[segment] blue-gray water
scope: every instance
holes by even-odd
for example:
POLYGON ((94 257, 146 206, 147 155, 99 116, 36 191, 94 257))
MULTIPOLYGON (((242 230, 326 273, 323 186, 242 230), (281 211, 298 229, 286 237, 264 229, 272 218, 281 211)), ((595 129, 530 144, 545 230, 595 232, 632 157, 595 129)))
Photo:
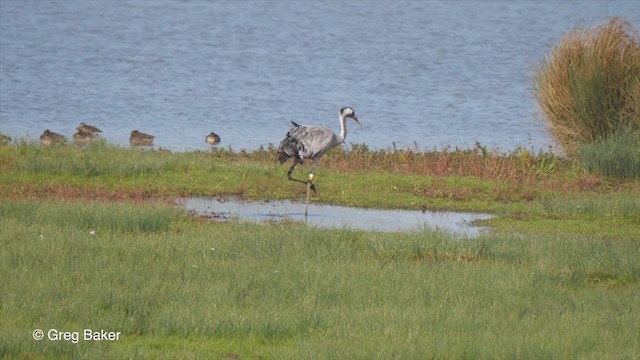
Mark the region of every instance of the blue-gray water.
POLYGON ((183 205, 185 209, 218 220, 234 219, 253 221, 275 221, 284 219, 307 222, 307 224, 323 227, 344 228, 393 232, 398 231, 414 231, 427 229, 443 231, 458 237, 476 237, 489 228, 473 226, 473 221, 490 219, 493 215, 484 213, 445 212, 431 211, 394 210, 370 209, 309 203, 308 216, 304 215, 305 204, 301 202, 283 201, 243 201, 234 197, 222 198, 191 197, 187 198, 176 199, 177 203, 183 205))
POLYGON ((347 143, 366 143, 370 148, 413 147, 416 142, 421 150, 446 145, 469 147, 475 142, 507 149, 530 145, 537 149, 553 144, 542 123, 532 91, 532 76, 543 57, 570 28, 600 25, 612 16, 625 16, 637 28, 640 24, 640 1, 585 0, 581 1, 268 1, 239 2, 137 0, 133 1, 43 1, 1 0, 0 5, 0 131, 11 136, 37 138, 45 128, 70 137, 80 121, 99 126, 107 140, 117 144, 127 144, 130 131, 136 129, 156 135, 156 146, 177 150, 207 149, 203 138, 213 130, 222 136, 222 145, 245 150, 281 141, 291 121, 326 125, 338 130, 337 115, 339 108, 352 105, 365 126, 358 128, 351 124, 347 143))

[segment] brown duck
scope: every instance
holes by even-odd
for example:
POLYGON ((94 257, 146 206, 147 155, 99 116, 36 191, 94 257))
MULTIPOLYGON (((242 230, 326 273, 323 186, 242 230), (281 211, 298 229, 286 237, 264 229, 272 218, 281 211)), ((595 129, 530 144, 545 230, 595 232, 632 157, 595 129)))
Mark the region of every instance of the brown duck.
POLYGON ((93 135, 94 135, 97 133, 102 132, 101 130, 94 126, 86 124, 82 122, 81 122, 79 126, 76 130, 78 132, 87 133, 93 135))
POLYGON ((155 136, 143 133, 138 131, 139 130, 133 130, 130 137, 130 142, 131 146, 152 146, 155 138, 155 136))
POLYGON ((74 135, 73 136, 73 140, 74 144, 79 145, 87 145, 97 136, 93 134, 79 129, 78 129, 74 135))
POLYGON ((205 138, 206 143, 212 146, 214 146, 220 143, 221 139, 219 135, 218 135, 213 132, 212 132, 205 138))
POLYGON ((50 146, 55 144, 62 143, 66 142, 66 138, 64 136, 46 129, 40 137, 40 142, 42 146, 50 146))

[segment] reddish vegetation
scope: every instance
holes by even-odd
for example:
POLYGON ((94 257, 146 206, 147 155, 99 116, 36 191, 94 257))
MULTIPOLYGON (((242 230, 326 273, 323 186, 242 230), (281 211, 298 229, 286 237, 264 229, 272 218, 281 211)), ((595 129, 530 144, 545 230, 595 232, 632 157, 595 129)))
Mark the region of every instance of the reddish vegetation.
MULTIPOLYGON (((356 148, 348 152, 337 151, 322 159, 325 164, 337 170, 350 171, 387 171, 397 173, 433 176, 437 177, 446 176, 472 176, 480 178, 503 180, 520 180, 536 176, 536 168, 540 168, 543 157, 534 157, 525 151, 513 154, 497 155, 484 154, 479 150, 457 151, 447 151, 447 150, 428 152, 395 151, 391 152, 376 151, 356 148)), ((548 157, 549 161, 559 162, 558 158, 548 157)))
MULTIPOLYGON (((448 190, 456 198, 455 192, 468 191, 468 189, 446 189, 446 183, 438 180, 447 177, 471 177, 487 180, 498 180, 507 184, 507 189, 496 188, 495 192, 505 191, 509 188, 518 188, 524 191, 524 199, 528 197, 526 190, 577 191, 595 191, 603 184, 600 177, 585 173, 578 173, 568 178, 567 171, 572 168, 571 161, 548 154, 534 155, 522 148, 510 154, 491 155, 485 148, 479 147, 473 150, 461 151, 446 151, 421 152, 399 151, 389 152, 361 150, 357 148, 348 152, 338 151, 323 158, 323 166, 337 171, 352 172, 389 172, 400 174, 429 176, 435 178, 434 183, 423 190, 428 197, 435 190, 448 190)), ((464 199, 469 196, 459 196, 464 199)))

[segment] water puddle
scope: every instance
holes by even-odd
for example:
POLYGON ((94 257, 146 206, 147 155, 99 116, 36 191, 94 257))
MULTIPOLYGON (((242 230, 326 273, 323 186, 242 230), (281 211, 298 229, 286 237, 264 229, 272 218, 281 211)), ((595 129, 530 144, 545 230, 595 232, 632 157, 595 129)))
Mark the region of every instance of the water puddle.
MULTIPOLYGON (((491 218, 492 214, 480 213, 448 212, 370 209, 310 203, 306 223, 318 226, 383 231, 401 231, 418 230, 426 228, 446 231, 456 236, 462 236, 475 237, 488 228, 484 227, 473 226, 473 221, 491 218)), ((220 220, 235 219, 258 221, 288 220, 305 221, 304 210, 305 204, 301 202, 286 201, 244 201, 233 197, 225 198, 192 197, 177 199, 177 203, 181 204, 189 211, 194 211, 200 215, 220 220)))

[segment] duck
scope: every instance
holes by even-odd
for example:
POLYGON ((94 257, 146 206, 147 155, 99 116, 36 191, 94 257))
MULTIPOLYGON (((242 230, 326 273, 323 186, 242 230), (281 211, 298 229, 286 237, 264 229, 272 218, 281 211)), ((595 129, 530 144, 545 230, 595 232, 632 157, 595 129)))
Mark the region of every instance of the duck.
POLYGON ((73 136, 73 142, 77 145, 87 145, 97 136, 93 134, 85 131, 84 131, 79 128, 73 136))
POLYGON ((88 133, 94 135, 97 133, 102 132, 101 130, 94 126, 86 124, 83 122, 81 122, 79 126, 76 130, 78 132, 88 133))
POLYGON ((130 145, 133 146, 152 146, 155 138, 155 136, 147 134, 138 131, 138 130, 134 130, 131 132, 130 141, 130 145))
POLYGON ((60 143, 65 143, 67 138, 60 134, 53 132, 48 129, 46 129, 40 137, 40 142, 42 146, 49 146, 60 143))
POLYGON ((0 133, 0 145, 7 145, 11 144, 12 138, 6 135, 0 133))
POLYGON ((212 146, 215 146, 220 143, 221 139, 220 136, 213 132, 212 132, 206 137, 205 142, 208 144, 212 146))

